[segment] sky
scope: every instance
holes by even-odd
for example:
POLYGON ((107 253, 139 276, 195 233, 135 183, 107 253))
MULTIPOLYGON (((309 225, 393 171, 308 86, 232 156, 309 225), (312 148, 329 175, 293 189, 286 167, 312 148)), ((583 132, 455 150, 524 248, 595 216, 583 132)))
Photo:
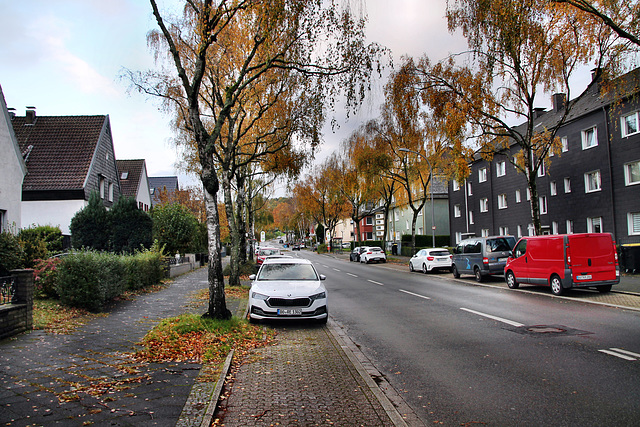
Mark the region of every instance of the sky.
MULTIPOLYGON (((24 115, 25 107, 34 105, 39 116, 69 115, 109 115, 117 159, 145 159, 149 176, 178 175, 181 185, 195 184, 198 178, 185 176, 175 168, 177 153, 171 142, 173 135, 168 125, 170 118, 160 110, 158 101, 130 90, 129 81, 119 78, 123 70, 143 71, 153 68, 154 62, 146 41, 148 31, 157 27, 147 0, 34 0, 28 1, 0 0, 0 81, 8 107, 16 108, 16 115, 24 115)), ((426 55, 435 61, 466 48, 465 39, 448 33, 445 15, 446 0, 365 0, 364 10, 368 17, 367 34, 369 41, 378 43, 390 49, 397 65, 403 55, 418 57, 426 55)), ((340 110, 334 114, 341 128, 335 133, 325 126, 324 143, 317 155, 317 163, 326 158, 351 131, 365 121, 378 116, 382 81, 358 113, 345 122, 345 115, 340 110)), ((160 7, 175 7, 175 0, 159 0, 160 7)))

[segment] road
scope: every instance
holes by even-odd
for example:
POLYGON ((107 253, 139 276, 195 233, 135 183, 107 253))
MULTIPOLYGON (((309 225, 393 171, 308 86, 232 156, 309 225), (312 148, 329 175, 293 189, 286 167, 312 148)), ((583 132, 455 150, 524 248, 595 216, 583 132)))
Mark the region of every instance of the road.
POLYGON ((380 265, 352 263, 302 250, 297 256, 311 259, 321 273, 326 275, 331 319, 340 325, 425 424, 472 425, 636 426, 640 424, 640 312, 579 302, 505 289, 474 286, 433 274, 410 273, 380 265))

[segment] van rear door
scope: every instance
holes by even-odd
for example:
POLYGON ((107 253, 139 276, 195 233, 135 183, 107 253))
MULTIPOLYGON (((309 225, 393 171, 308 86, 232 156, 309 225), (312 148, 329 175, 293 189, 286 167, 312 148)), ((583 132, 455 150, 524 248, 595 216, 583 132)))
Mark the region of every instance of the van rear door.
POLYGON ((614 281, 617 279, 616 274, 616 264, 614 247, 611 235, 606 233, 588 233, 584 234, 576 234, 568 236, 568 254, 571 260, 571 267, 574 285, 579 286, 591 282, 614 281))

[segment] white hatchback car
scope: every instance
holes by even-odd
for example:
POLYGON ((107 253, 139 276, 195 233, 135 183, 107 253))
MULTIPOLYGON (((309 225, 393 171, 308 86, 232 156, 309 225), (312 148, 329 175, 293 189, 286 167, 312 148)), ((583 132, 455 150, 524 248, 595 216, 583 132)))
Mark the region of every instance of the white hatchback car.
POLYGON ((410 271, 420 270, 424 273, 430 272, 434 270, 444 270, 451 271, 452 263, 452 255, 446 248, 428 248, 426 249, 422 249, 415 254, 409 261, 409 267, 410 271))
POLYGON ((374 261, 377 262, 386 262, 386 256, 383 250, 379 247, 367 247, 361 250, 360 257, 360 263, 369 263, 374 261))
POLYGON ((322 282, 327 278, 323 275, 318 274, 312 263, 308 260, 300 258, 266 258, 257 274, 249 276, 252 281, 249 298, 249 322, 271 319, 304 319, 315 320, 321 323, 326 323, 328 318, 327 290, 322 282))

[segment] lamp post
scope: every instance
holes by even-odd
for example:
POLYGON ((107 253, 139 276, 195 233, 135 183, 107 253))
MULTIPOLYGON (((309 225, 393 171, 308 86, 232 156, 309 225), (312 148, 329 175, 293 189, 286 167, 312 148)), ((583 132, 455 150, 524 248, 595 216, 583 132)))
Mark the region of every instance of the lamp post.
POLYGON ((429 193, 431 201, 431 209, 432 231, 432 247, 436 248, 435 247, 435 225, 434 206, 432 186, 433 184, 433 172, 431 164, 427 157, 417 151, 411 150, 407 148, 398 148, 398 151, 412 153, 416 154, 424 159, 427 163, 430 169, 430 178, 429 193))

